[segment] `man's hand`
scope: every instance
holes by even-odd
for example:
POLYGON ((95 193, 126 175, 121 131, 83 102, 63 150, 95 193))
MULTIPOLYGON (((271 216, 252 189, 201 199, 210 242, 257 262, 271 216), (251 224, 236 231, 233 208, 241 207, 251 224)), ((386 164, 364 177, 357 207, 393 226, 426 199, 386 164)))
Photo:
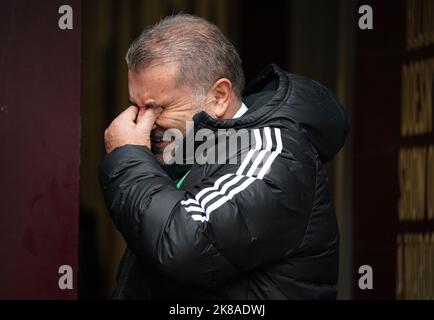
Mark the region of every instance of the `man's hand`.
POLYGON ((105 131, 104 135, 106 152, 109 153, 116 148, 128 144, 141 145, 151 147, 150 133, 154 126, 156 120, 161 112, 161 108, 139 108, 135 106, 130 106, 125 110, 116 118, 112 122, 108 128, 105 131))

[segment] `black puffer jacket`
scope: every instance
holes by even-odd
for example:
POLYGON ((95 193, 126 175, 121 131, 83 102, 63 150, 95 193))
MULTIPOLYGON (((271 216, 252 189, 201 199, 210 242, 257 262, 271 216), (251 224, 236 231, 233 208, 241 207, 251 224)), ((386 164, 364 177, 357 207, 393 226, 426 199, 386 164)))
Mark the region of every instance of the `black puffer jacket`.
POLYGON ((194 164, 179 190, 176 186, 176 180, 160 166, 151 151, 146 147, 127 145, 116 149, 105 157, 101 165, 100 179, 106 203, 113 221, 129 246, 120 265, 114 298, 128 299, 176 298, 189 299, 332 299, 336 297, 339 235, 327 177, 323 164, 337 153, 346 140, 348 125, 346 117, 338 102, 328 90, 316 82, 303 77, 287 73, 273 64, 263 72, 244 92, 243 99, 250 110, 240 118, 228 120, 213 119, 203 112, 194 117, 196 129, 209 128, 217 135, 217 129, 248 129, 254 138, 246 148, 239 148, 227 158, 237 157, 237 164, 194 164))

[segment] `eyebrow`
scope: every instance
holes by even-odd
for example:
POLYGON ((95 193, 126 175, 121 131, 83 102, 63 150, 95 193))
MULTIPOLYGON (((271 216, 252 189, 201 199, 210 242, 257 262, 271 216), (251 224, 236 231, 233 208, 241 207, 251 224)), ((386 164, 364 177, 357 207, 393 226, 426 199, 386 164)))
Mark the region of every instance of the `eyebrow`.
MULTIPOLYGON (((155 108, 162 107, 162 104, 160 104, 154 101, 149 102, 145 103, 143 107, 148 108, 155 108)), ((138 104, 134 102, 132 98, 129 98, 129 102, 130 104, 135 106, 140 107, 138 104)))
POLYGON ((154 101, 146 103, 145 103, 144 107, 147 108, 155 108, 162 107, 162 105, 154 101))

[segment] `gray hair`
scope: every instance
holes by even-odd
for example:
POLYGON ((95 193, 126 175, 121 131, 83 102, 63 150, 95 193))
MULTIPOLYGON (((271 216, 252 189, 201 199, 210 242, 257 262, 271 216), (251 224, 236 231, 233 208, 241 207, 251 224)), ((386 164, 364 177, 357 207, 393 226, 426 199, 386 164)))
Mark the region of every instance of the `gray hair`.
POLYGON ((178 66, 176 83, 188 85, 195 90, 199 90, 204 94, 219 78, 226 78, 231 81, 235 95, 241 99, 241 92, 244 86, 244 75, 241 64, 241 60, 234 46, 223 34, 217 26, 199 17, 185 14, 179 14, 164 18, 159 22, 146 28, 139 37, 135 39, 129 48, 125 58, 128 66, 132 71, 137 71, 153 62, 175 62, 178 66))

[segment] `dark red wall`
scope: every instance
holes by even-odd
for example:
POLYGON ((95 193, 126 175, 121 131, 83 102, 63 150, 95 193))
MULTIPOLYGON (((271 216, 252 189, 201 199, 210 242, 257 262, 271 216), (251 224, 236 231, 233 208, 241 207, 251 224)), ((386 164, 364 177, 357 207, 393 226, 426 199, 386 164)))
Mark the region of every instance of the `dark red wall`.
POLYGON ((58 1, 14 0, 0 3, 0 197, 0 298, 46 298, 67 299, 76 298, 78 232, 80 125, 80 16, 81 4, 79 0, 58 1), (58 267, 67 264, 74 269, 74 290, 60 290, 58 286, 58 267), (74 29, 65 31, 58 28, 58 9, 63 3, 73 7, 74 29))
POLYGON ((359 1, 359 5, 370 4, 373 10, 374 30, 357 30, 355 99, 353 131, 354 170, 353 175, 353 201, 354 209, 353 224, 354 264, 353 299, 377 299, 382 298, 393 299, 395 295, 396 261, 396 238, 398 230, 397 209, 397 201, 399 197, 398 160, 400 136, 401 74, 405 42, 405 9, 403 0, 394 1, 393 7, 388 1, 359 1), (362 265, 370 265, 373 270, 374 290, 360 290, 358 286, 358 268, 362 265))
POLYGON ((433 221, 409 222, 398 222, 398 201, 400 197, 398 166, 400 149, 407 147, 426 146, 434 142, 434 133, 421 136, 401 138, 401 99, 402 89, 401 76, 403 64, 434 57, 434 47, 410 51, 406 49, 406 0, 388 1, 375 1, 359 1, 359 5, 368 4, 372 6, 373 12, 374 30, 357 30, 355 101, 353 120, 353 203, 354 209, 353 224, 354 266, 353 297, 357 299, 396 299, 397 269, 397 235, 404 232, 433 232, 433 221), (358 267, 367 264, 373 268, 373 290, 360 290, 358 286, 358 267))

